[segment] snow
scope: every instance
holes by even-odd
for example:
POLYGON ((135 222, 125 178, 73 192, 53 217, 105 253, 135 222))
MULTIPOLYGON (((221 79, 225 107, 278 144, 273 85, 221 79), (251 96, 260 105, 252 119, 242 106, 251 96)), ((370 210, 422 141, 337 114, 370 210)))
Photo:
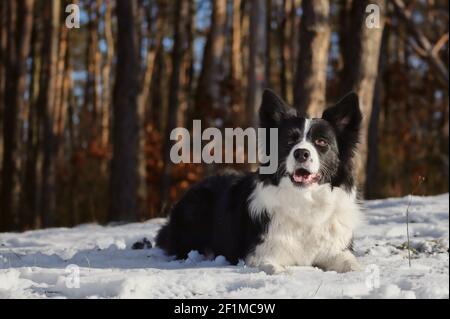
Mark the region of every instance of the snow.
POLYGON ((370 201, 363 202, 367 222, 357 231, 355 238, 355 248, 358 258, 364 266, 364 271, 341 274, 333 272, 324 272, 314 267, 291 267, 288 272, 270 276, 241 262, 236 266, 229 265, 222 255, 210 261, 196 251, 191 252, 187 260, 179 261, 167 256, 158 248, 135 250, 131 249, 133 243, 147 237, 153 244, 156 233, 165 219, 155 219, 142 223, 103 227, 95 224, 82 225, 71 229, 59 228, 25 232, 0 234, 0 298, 449 298, 449 194, 430 197, 413 197, 410 209, 410 228, 412 252, 412 267, 408 265, 405 216, 409 197, 370 201))

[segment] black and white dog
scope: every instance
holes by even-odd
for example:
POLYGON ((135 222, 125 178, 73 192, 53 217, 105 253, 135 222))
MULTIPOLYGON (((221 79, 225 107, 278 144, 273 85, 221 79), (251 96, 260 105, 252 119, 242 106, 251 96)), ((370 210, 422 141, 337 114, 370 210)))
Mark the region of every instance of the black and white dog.
POLYGON ((358 96, 351 92, 335 105, 325 110, 321 118, 308 119, 300 116, 272 91, 266 90, 263 95, 259 116, 261 128, 278 128, 278 167, 276 173, 268 175, 256 173, 240 174, 227 174, 211 177, 192 187, 174 207, 167 223, 160 231, 156 239, 157 246, 180 259, 185 258, 191 250, 196 250, 205 255, 223 255, 233 264, 243 259, 247 265, 257 267, 270 274, 281 272, 289 265, 316 266, 326 270, 344 272, 361 269, 352 252, 352 241, 353 231, 360 219, 360 210, 357 203, 353 177, 352 161, 357 144, 362 116, 359 107, 358 96))

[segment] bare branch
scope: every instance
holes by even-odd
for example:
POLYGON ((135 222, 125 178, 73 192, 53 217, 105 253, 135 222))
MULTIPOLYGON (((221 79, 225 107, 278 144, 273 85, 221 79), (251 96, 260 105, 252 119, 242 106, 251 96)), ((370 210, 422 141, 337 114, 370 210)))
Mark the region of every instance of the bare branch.
POLYGON ((432 50, 433 54, 438 54, 438 53, 449 39, 449 34, 448 32, 442 36, 441 37, 436 43, 433 48, 432 50))
POLYGON ((441 79, 447 87, 449 84, 449 75, 447 66, 443 62, 438 55, 438 50, 435 50, 436 45, 440 45, 441 46, 445 44, 445 41, 440 39, 435 46, 434 47, 425 35, 417 26, 414 22, 412 16, 412 12, 406 6, 402 0, 389 0, 394 6, 399 17, 406 25, 409 31, 423 50, 427 53, 426 57, 431 65, 438 73, 441 79), (441 40, 444 42, 441 44, 441 40))

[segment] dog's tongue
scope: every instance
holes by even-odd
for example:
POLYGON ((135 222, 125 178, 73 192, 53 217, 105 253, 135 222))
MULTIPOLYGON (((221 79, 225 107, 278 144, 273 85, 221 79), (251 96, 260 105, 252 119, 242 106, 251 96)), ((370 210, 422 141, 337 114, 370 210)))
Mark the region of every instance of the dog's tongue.
POLYGON ((311 174, 305 171, 296 171, 293 176, 294 181, 299 183, 310 184, 314 182, 316 178, 317 174, 311 174))
POLYGON ((302 183, 304 181, 304 177, 301 175, 294 174, 293 177, 294 181, 300 183, 302 183))

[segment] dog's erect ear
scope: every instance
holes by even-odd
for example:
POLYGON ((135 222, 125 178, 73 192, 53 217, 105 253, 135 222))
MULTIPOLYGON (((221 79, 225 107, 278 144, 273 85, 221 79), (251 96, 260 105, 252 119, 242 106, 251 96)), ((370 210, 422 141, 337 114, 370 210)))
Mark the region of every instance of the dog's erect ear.
POLYGON ((358 96, 354 91, 348 94, 333 106, 326 109, 323 113, 322 118, 330 123, 336 130, 338 134, 345 133, 354 133, 358 135, 362 119, 362 114, 359 105, 359 100, 358 96))
POLYGON ((278 95, 269 89, 265 89, 263 93, 261 106, 259 112, 260 127, 265 128, 277 128, 283 118, 290 116, 295 116, 296 112, 294 108, 289 107, 278 95))

